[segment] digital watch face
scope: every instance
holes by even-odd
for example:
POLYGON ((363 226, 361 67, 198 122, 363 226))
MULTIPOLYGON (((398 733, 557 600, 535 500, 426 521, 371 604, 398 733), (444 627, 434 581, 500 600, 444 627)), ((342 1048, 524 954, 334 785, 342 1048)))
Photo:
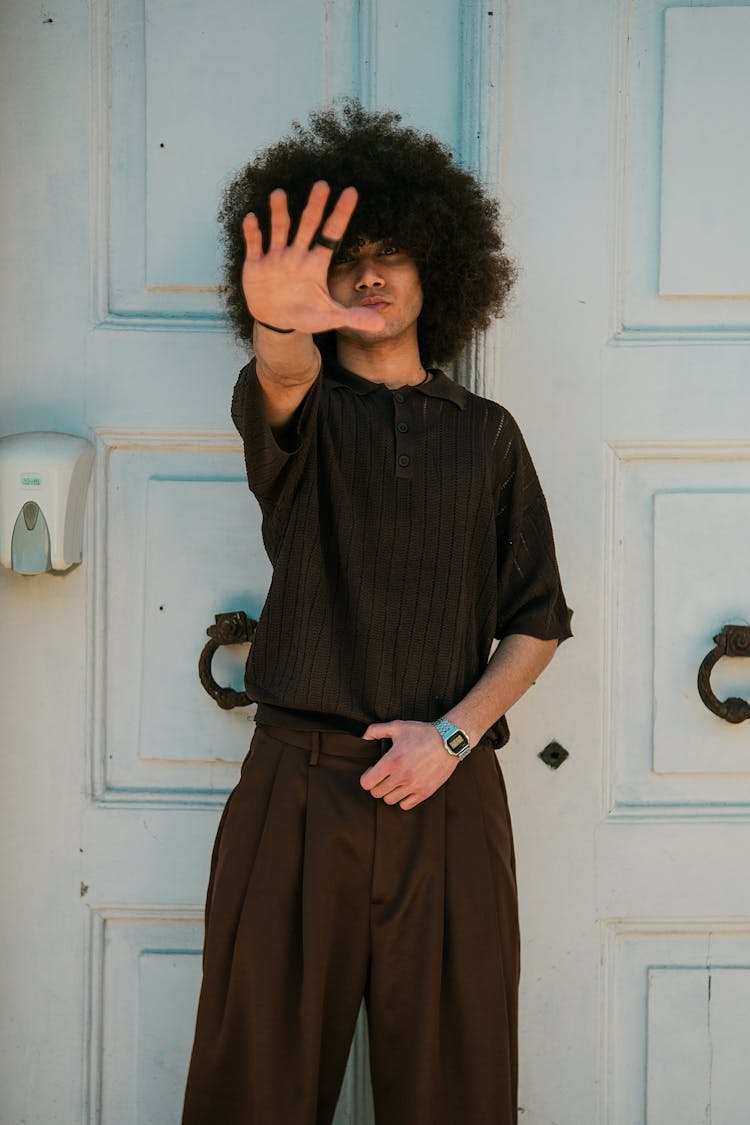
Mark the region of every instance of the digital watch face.
POLYGON ((462 732, 458 731, 447 739, 447 746, 452 753, 457 753, 467 745, 467 741, 465 736, 462 732))

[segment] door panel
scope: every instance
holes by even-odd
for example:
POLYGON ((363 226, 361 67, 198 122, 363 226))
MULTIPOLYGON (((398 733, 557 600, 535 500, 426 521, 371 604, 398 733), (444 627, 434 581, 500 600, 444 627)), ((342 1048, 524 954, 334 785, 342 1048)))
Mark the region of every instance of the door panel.
MULTIPOLYGON (((610 530, 612 656, 609 816, 638 816, 649 810, 660 816, 713 815, 718 808, 726 814, 741 812, 750 801, 749 746, 747 729, 718 720, 702 703, 695 684, 702 660, 713 647, 713 637, 726 624, 747 620, 747 560, 750 543, 746 518, 750 464, 748 446, 738 443, 686 445, 644 443, 611 447, 610 490, 617 503, 610 530)), ((743 668, 744 661, 720 661, 711 680, 720 697, 745 690, 750 682, 750 667, 743 668)))
MULTIPOLYGON (((93 725, 97 735, 93 749, 94 789, 98 801, 221 803, 236 779, 236 767, 247 751, 249 711, 222 712, 197 683, 197 662, 216 613, 239 609, 258 619, 272 573, 261 539, 259 510, 247 487, 239 439, 228 434, 203 435, 129 434, 99 431, 95 500, 102 536, 96 547, 96 588, 101 592, 95 611, 93 725)), ((241 690, 246 646, 230 646, 215 657, 215 679, 241 690)))
POLYGON ((100 987, 92 998, 98 1018, 95 1022, 89 1073, 91 1105, 100 1109, 91 1118, 102 1123, 130 1121, 155 1125, 180 1119, 201 969, 202 919, 197 912, 114 909, 91 911, 91 965, 100 987))
POLYGON ((613 926, 609 936, 610 986, 619 999, 612 1009, 612 1042, 611 1065, 607 1077, 610 1110, 607 1119, 616 1125, 645 1120, 651 1125, 704 1123, 708 1110, 711 1120, 730 1125, 745 1118, 748 1092, 747 1069, 742 1063, 742 1053, 748 1046, 747 1020, 749 932, 728 920, 716 919, 709 930, 675 922, 661 929, 655 924, 641 927, 613 926))
MULTIPOLYGON (((640 1125, 705 1118, 707 1088, 718 1107, 738 1105, 745 1081, 735 1065, 732 1038, 712 1039, 714 1055, 705 1061, 705 1036, 686 1019, 719 1020, 744 1042, 748 1017, 707 991, 715 968, 745 973, 750 896, 743 865, 748 829, 747 723, 733 727, 708 712, 697 695, 697 670, 723 624, 748 622, 747 533, 750 290, 746 274, 746 209, 733 188, 747 183, 746 154, 733 155, 732 115, 747 112, 746 70, 732 61, 750 49, 746 4, 669 5, 661 0, 625 0, 621 4, 526 5, 509 8, 504 39, 503 190, 523 270, 512 315, 502 328, 496 394, 512 406, 526 432, 550 500, 576 636, 545 675, 543 687, 513 710, 511 747, 502 758, 509 781, 519 857, 523 945, 521 1105, 533 1125, 590 1121, 640 1125), (547 770, 535 757, 554 738, 571 753, 559 770, 547 770), (681 1084, 679 1060, 695 1081, 681 1084)), ((750 696, 749 662, 737 659, 714 669, 716 693, 750 696)))
MULTIPOLYGON (((215 214, 223 180, 255 151, 334 94, 359 92, 365 101, 392 103, 457 148, 477 129, 476 120, 460 110, 462 90, 475 90, 474 62, 483 59, 481 9, 451 0, 405 8, 395 3, 246 4, 225 0, 207 16, 201 5, 167 0, 115 0, 94 7, 92 165, 96 172, 95 323, 88 339, 87 421, 97 434, 98 466, 93 499, 91 653, 91 792, 84 818, 84 880, 94 933, 90 974, 92 1113, 108 1123, 177 1119, 198 978, 199 923, 213 831, 251 737, 253 709, 222 713, 197 683, 197 661, 215 614, 238 608, 258 618, 271 574, 260 537, 259 511, 245 484, 241 447, 227 416, 232 383, 245 358, 229 339, 217 299, 220 255, 215 214), (153 988, 181 995, 171 1014, 153 1007, 153 988), (430 66, 413 65, 428 26, 431 38, 430 66), (471 44, 470 61, 461 51, 461 43, 471 44)), ((371 1120, 366 1061, 366 1029, 359 1026, 336 1123, 371 1120)), ((245 646, 215 657, 216 678, 240 688, 245 646)))

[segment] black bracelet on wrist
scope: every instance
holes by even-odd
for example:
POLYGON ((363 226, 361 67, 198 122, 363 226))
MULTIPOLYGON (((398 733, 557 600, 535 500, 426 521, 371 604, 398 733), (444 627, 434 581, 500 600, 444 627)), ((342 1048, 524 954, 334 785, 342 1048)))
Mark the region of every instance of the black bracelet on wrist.
POLYGON ((287 334, 291 333, 295 331, 295 329, 291 328, 288 329, 280 328, 256 319, 256 323, 261 326, 277 333, 283 334, 287 334))

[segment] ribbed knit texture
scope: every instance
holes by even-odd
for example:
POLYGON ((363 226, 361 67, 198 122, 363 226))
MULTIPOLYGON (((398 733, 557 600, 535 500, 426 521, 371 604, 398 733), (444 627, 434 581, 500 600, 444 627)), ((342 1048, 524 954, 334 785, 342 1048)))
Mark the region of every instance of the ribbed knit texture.
MULTIPOLYGON (((262 508, 264 541, 275 572, 246 668, 246 689, 264 721, 300 721, 299 726, 337 727, 359 733, 371 722, 399 719, 433 720, 459 701, 482 675, 493 640, 517 632, 548 640, 570 636, 569 615, 560 583, 546 502, 516 422, 502 406, 467 392, 438 371, 427 384, 394 392, 334 366, 315 382, 301 410, 293 453, 280 448, 265 420, 254 360, 239 374, 231 414, 243 439, 249 484, 262 508)), ((491 732, 498 746, 508 740, 507 724, 501 718, 491 732)))

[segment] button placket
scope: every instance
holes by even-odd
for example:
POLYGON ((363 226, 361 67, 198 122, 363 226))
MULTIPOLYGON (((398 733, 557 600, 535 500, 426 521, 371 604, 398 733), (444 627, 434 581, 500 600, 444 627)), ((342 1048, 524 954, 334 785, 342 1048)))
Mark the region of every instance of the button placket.
POLYGON ((412 411, 413 396, 398 391, 393 393, 394 417, 395 455, 395 474, 397 478, 407 479, 412 477, 413 473, 414 453, 414 442, 413 427, 411 415, 412 411))

